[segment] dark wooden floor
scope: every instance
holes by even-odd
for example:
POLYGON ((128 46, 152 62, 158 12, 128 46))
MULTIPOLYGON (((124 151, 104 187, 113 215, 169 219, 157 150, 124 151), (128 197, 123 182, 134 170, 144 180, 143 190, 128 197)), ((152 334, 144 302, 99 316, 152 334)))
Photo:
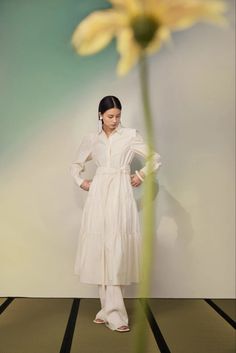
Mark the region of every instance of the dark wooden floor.
MULTIPOLYGON (((92 322, 96 313, 100 308, 100 299, 74 298, 0 298, 0 353, 112 353, 136 353, 134 349, 134 343, 137 326, 135 319, 135 305, 140 305, 143 309, 143 303, 141 299, 135 299, 125 298, 125 304, 127 309, 131 331, 126 333, 120 333, 109 329, 104 325, 99 325, 92 322)), ((175 353, 236 353, 235 332, 235 317, 236 313, 235 300, 227 299, 148 299, 148 311, 143 312, 142 320, 144 320, 147 334, 147 345, 144 353, 170 352, 175 353)))

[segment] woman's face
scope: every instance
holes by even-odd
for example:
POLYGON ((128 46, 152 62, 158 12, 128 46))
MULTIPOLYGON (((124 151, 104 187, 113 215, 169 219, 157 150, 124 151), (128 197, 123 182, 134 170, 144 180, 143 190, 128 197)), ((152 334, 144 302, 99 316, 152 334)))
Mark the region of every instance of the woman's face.
POLYGON ((103 127, 105 127, 112 130, 116 128, 119 125, 121 116, 121 110, 117 108, 112 108, 107 110, 102 114, 103 122, 103 127))

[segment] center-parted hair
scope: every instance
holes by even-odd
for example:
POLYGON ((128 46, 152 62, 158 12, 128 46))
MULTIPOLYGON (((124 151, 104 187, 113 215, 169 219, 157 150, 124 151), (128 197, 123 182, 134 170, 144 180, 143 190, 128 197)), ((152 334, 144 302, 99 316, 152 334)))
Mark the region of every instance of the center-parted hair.
POLYGON ((122 106, 120 101, 117 97, 110 95, 102 98, 99 104, 98 111, 98 118, 99 116, 99 115, 104 113, 105 111, 109 109, 116 108, 122 110, 122 106))

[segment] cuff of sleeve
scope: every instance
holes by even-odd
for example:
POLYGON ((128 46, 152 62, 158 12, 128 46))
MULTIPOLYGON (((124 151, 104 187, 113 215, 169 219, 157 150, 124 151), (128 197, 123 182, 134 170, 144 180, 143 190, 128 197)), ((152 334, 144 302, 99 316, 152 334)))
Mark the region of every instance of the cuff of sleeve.
MULTIPOLYGON (((155 172, 156 173, 161 166, 162 164, 160 160, 156 163, 155 168, 152 168, 152 169, 151 173, 155 172)), ((145 174, 146 177, 148 174, 148 166, 146 165, 141 169, 139 170, 145 174)))
POLYGON ((137 169, 135 172, 138 177, 141 181, 144 181, 144 179, 140 174, 137 169))
POLYGON ((81 186, 82 182, 83 184, 84 179, 81 178, 77 176, 78 177, 75 177, 76 184, 79 186, 81 186))
MULTIPOLYGON (((73 164, 71 165, 69 170, 71 175, 74 179, 75 183, 79 186, 81 186, 82 182, 83 184, 84 179, 80 177, 79 173, 78 168, 75 164, 73 164)), ((80 170, 83 171, 83 170, 84 169, 80 170)))
POLYGON ((148 174, 148 169, 147 165, 145 166, 138 171, 145 173, 144 174, 146 177, 148 174))

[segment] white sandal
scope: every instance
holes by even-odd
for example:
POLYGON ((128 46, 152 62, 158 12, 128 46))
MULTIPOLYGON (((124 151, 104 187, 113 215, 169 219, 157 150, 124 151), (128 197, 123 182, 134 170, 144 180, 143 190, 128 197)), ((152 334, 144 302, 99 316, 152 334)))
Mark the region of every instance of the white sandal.
POLYGON ((98 319, 94 319, 93 322, 99 324, 103 324, 106 322, 104 320, 97 318, 98 319))
POLYGON ((116 331, 121 332, 126 332, 130 331, 130 329, 127 325, 123 325, 119 327, 116 329, 116 331))

